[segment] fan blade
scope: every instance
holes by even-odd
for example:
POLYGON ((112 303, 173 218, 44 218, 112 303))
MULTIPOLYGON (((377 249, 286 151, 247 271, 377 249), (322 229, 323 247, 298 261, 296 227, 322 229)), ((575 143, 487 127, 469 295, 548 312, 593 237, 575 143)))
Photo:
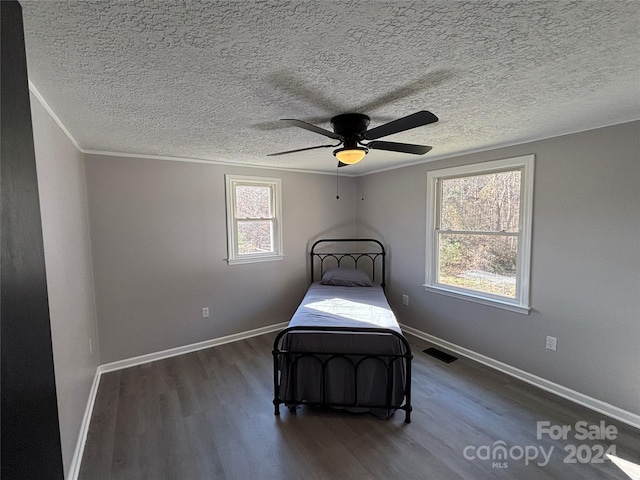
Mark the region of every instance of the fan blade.
POLYGON ((382 141, 372 141, 365 146, 370 149, 375 149, 382 150, 405 153, 420 155, 422 155, 430 151, 432 148, 431 146, 427 146, 394 142, 382 141))
POLYGON ((425 125, 436 122, 438 121, 438 117, 428 111, 420 111, 410 115, 379 126, 369 130, 364 134, 364 139, 372 140, 425 125))
POLYGON ((340 161, 338 161, 338 168, 348 166, 349 164, 344 163, 340 161))
POLYGON ((309 123, 300 120, 292 119, 281 119, 281 121, 285 122, 293 126, 296 126, 331 138, 339 140, 343 140, 343 137, 335 133, 309 123))
POLYGON ((298 149, 286 151, 275 153, 267 154, 267 156, 275 156, 293 153, 299 152, 316 149, 323 148, 334 147, 338 147, 340 144, 336 145, 323 145, 298 149))

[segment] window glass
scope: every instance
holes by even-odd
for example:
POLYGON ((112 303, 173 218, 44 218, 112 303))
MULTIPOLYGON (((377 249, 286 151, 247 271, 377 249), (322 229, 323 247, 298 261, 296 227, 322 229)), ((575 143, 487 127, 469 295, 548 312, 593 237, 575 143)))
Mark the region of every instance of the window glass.
POLYGON ((519 223, 521 171, 511 171, 442 180, 441 197, 442 206, 441 229, 459 230, 498 231, 517 232, 519 223))
POLYGON ((235 191, 236 199, 236 216, 240 218, 266 218, 272 216, 271 205, 271 189, 269 186, 247 185, 236 185, 235 191))
POLYGON ((269 253, 273 252, 272 225, 272 221, 268 220, 248 221, 240 220, 237 222, 238 242, 238 254, 241 255, 261 253, 269 253))
POLYGON ((466 234, 450 234, 442 231, 439 236, 439 260, 438 283, 444 284, 507 297, 515 299, 516 295, 516 268, 518 239, 514 236, 507 237, 466 234))

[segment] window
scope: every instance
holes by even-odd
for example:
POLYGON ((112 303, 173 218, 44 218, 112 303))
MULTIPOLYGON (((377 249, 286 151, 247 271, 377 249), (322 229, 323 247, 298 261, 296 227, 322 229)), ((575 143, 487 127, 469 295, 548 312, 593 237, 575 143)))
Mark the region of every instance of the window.
POLYGON ((227 228, 228 240, 228 263, 233 264, 278 260, 283 259, 282 236, 281 201, 281 180, 274 178, 252 177, 230 175, 226 175, 227 228))
POLYGON ((529 312, 529 287, 534 155, 428 172, 426 275, 425 289, 456 297, 463 298, 523 313, 529 312))

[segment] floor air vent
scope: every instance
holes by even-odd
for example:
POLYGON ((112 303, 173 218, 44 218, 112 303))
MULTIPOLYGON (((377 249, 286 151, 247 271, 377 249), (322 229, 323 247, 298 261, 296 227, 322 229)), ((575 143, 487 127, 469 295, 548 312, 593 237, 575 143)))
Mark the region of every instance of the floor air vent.
POLYGON ((458 359, 456 358, 458 357, 453 356, 435 348, 428 348, 422 351, 446 363, 450 363, 458 359))

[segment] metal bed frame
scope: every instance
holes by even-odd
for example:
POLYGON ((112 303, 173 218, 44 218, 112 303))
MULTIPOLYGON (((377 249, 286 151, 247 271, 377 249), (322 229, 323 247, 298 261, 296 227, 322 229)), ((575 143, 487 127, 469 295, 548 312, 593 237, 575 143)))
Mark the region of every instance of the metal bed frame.
MULTIPOLYGON (((280 414, 280 404, 286 404, 292 412, 297 405, 308 405, 328 407, 405 410, 405 423, 411 422, 411 365, 412 355, 410 345, 404 336, 394 330, 382 328, 366 328, 311 326, 296 326, 283 329, 275 338, 272 351, 274 364, 274 398, 275 416, 280 414), (387 369, 386 402, 382 404, 360 403, 340 403, 330 402, 326 400, 327 365, 335 359, 339 361, 346 360, 353 370, 354 399, 358 400, 358 370, 364 361, 373 359, 380 362, 387 369), (286 348, 283 344, 287 334, 305 331, 322 332, 342 334, 368 334, 391 335, 399 340, 402 349, 399 353, 375 354, 364 351, 352 352, 295 350, 286 348), (316 401, 284 399, 280 398, 281 382, 281 366, 286 361, 294 373, 299 361, 304 358, 313 358, 321 365, 322 379, 322 401, 316 401), (400 405, 393 401, 394 371, 397 361, 404 367, 403 392, 403 401, 400 405)), ((314 271, 314 264, 320 262, 320 278, 325 269, 325 261, 339 267, 345 258, 357 268, 358 262, 364 259, 371 262, 372 278, 375 282, 376 263, 381 263, 381 288, 385 289, 385 269, 386 253, 382 243, 374 239, 325 239, 316 241, 312 246, 310 251, 311 265, 311 282, 315 282, 314 271), (376 251, 356 252, 320 252, 321 244, 343 242, 376 244, 376 251)), ((295 373, 291 381, 296 382, 295 373)))

